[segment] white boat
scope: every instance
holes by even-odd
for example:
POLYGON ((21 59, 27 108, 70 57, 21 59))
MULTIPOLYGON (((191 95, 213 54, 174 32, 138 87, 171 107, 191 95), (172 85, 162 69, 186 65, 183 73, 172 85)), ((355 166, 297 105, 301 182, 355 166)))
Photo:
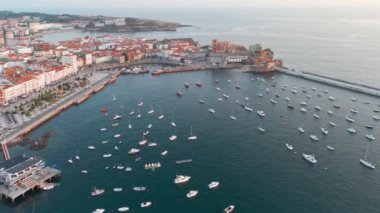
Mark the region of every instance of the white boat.
POLYGON ((230 205, 224 209, 223 212, 226 213, 232 213, 234 210, 235 206, 234 205, 230 205))
POLYGON ((114 138, 118 138, 121 137, 121 134, 116 134, 115 133, 114 138))
POLYGON ((273 99, 270 99, 270 102, 274 104, 275 104, 277 103, 278 102, 273 99))
POLYGON ((176 123, 172 121, 171 124, 173 127, 176 127, 176 123))
POLYGON ((100 131, 106 131, 108 129, 104 128, 101 128, 100 131))
POLYGON ((146 136, 151 132, 147 131, 144 131, 143 134, 145 136, 146 136))
POLYGON ((297 94, 299 92, 295 89, 293 89, 292 92, 293 94, 297 94))
POLYGON ((270 92, 270 89, 268 88, 267 87, 265 91, 268 93, 270 92))
POLYGON ((356 121, 354 119, 347 116, 346 115, 345 119, 350 122, 352 123, 356 121))
POLYGON ((72 161, 71 156, 69 160, 68 158, 68 163, 73 164, 73 159, 72 161))
POLYGON ((247 106, 246 106, 243 108, 247 111, 248 111, 252 112, 253 110, 253 109, 247 106))
POLYGON ((158 163, 149 163, 144 165, 144 169, 147 170, 154 170, 161 167, 161 166, 160 162, 156 162, 158 163))
POLYGON ((249 97, 247 97, 243 98, 247 101, 249 100, 249 97))
POLYGON ((177 136, 175 135, 173 135, 168 138, 170 139, 168 140, 173 141, 177 139, 177 136))
POLYGON ((132 115, 136 112, 132 111, 128 114, 131 115, 132 115))
POLYGON ((323 134, 327 135, 329 133, 327 129, 322 127, 321 130, 323 134))
POLYGON ((264 96, 260 93, 258 93, 257 95, 258 97, 262 97, 264 96))
POLYGON ((93 211, 91 212, 94 213, 104 213, 105 211, 105 209, 98 209, 100 208, 96 209, 93 211))
POLYGON ((136 186, 132 188, 134 189, 132 190, 140 192, 141 191, 145 191, 148 189, 144 186, 136 186))
MULTIPOLYGON (((130 167, 126 167, 125 170, 127 172, 131 172, 132 170, 132 168, 130 167)), ((137 158, 136 157, 136 159, 137 159, 137 158)))
POLYGON ((380 117, 376 115, 375 115, 371 117, 373 118, 373 119, 377 121, 380 120, 380 117))
POLYGON ((80 157, 77 153, 74 158, 77 160, 80 160, 80 157))
POLYGON ((336 99, 332 96, 328 96, 330 97, 328 98, 330 101, 334 101, 336 99))
POLYGON ((304 159, 313 164, 317 163, 317 160, 316 160, 314 155, 307 154, 303 153, 302 155, 304 159))
POLYGON ((334 122, 330 121, 328 121, 329 125, 333 126, 337 126, 336 125, 334 122))
POLYGON ((121 192, 122 190, 122 188, 113 188, 113 191, 116 192, 121 192))
POLYGON ((143 102, 141 98, 140 97, 140 102, 138 104, 139 107, 143 106, 144 103, 143 102))
POLYGON ((103 158, 108 158, 112 157, 112 154, 103 154, 103 158))
POLYGON ((138 114, 136 116, 137 118, 141 118, 141 114, 139 108, 138 110, 138 114))
POLYGON ((236 120, 237 118, 236 117, 231 115, 230 117, 232 120, 236 120))
POLYGON ((128 129, 132 129, 132 124, 130 122, 128 125, 128 129))
POLYGON ((49 190, 53 189, 55 187, 54 184, 44 184, 41 188, 46 191, 49 190))
POLYGON ((91 191, 91 196, 97 196, 101 195, 105 193, 105 190, 103 189, 98 189, 95 187, 94 186, 92 193, 91 191))
POLYGON ((356 102, 358 100, 354 97, 353 97, 350 99, 354 102, 356 102))
POLYGON ((88 146, 89 151, 90 150, 94 150, 96 148, 93 146, 88 146))
POLYGON ((81 170, 81 173, 86 174, 89 172, 86 170, 81 170))
POLYGON ((231 83, 233 81, 231 80, 227 80, 227 82, 231 83))
POLYGON ((314 118, 319 119, 319 115, 314 113, 313 116, 314 118))
POLYGON ((310 88, 314 91, 316 91, 316 87, 314 87, 310 88))
POLYGON ((162 111, 162 107, 161 109, 161 113, 159 117, 157 118, 160 120, 164 118, 163 112, 162 111))
POLYGON ((359 113, 358 112, 358 110, 356 109, 352 109, 349 111, 355 114, 359 113))
POLYGON ((157 143, 151 142, 149 143, 148 144, 149 147, 157 146, 157 143))
POLYGON ((300 111, 302 112, 306 112, 308 111, 304 108, 301 108, 300 111))
POLYGON ((129 207, 121 207, 117 209, 119 210, 117 211, 121 212, 125 212, 129 211, 129 207))
POLYGON ((168 152, 167 150, 164 151, 159 154, 162 156, 166 156, 168 152))
POLYGON ((113 118, 113 120, 118 120, 122 118, 122 116, 120 115, 115 115, 113 118))
POLYGON ((314 109, 320 111, 321 109, 321 107, 319 106, 315 106, 314 109))
POLYGON ((186 194, 187 198, 193 198, 197 196, 198 192, 198 190, 191 190, 186 194))
POLYGON ((356 134, 358 132, 353 128, 348 128, 347 131, 352 134, 356 134))
POLYGON ((146 113, 150 114, 153 114, 154 112, 153 106, 151 104, 151 109, 146 113))
POLYGON ((192 125, 191 128, 191 133, 189 137, 188 136, 188 140, 197 140, 197 136, 195 135, 193 135, 192 129, 192 125))
POLYGON ((220 183, 216 181, 212 181, 212 182, 208 184, 208 188, 210 189, 214 189, 218 187, 219 187, 220 183))
POLYGON ((139 145, 145 145, 149 142, 145 139, 144 135, 144 133, 141 141, 139 141, 139 145))
POLYGON ((211 108, 207 110, 209 111, 209 112, 213 114, 215 113, 215 110, 212 108, 211 108))
POLYGON ((310 137, 314 142, 315 140, 315 142, 319 140, 319 138, 315 135, 310 135, 310 137))
POLYGON ((116 99, 116 97, 114 93, 112 100, 113 101, 117 100, 116 99))
POLYGON ((306 98, 310 99, 311 97, 311 95, 306 95, 306 98))
POLYGON ((103 141, 100 143, 105 144, 106 144, 110 141, 103 141))
POLYGON ((222 90, 218 87, 216 87, 216 90, 220 91, 222 90))
POLYGON ((373 126, 368 124, 366 124, 365 127, 369 129, 373 129, 373 126))
POLYGON ((146 127, 149 129, 152 128, 152 124, 150 124, 146 127))
POLYGON ((375 140, 375 139, 374 135, 370 134, 368 134, 364 136, 367 138, 367 139, 373 141, 371 140, 375 140))
POLYGON ((199 103, 204 104, 206 102, 204 100, 200 99, 199 98, 199 103))
POLYGON ((292 100, 288 97, 285 97, 286 102, 287 101, 288 101, 292 100))
POLYGON ((118 148, 120 147, 116 146, 113 148, 117 151, 120 149, 118 148))
POLYGON ((218 101, 222 102, 224 100, 221 98, 217 98, 218 101))
POLYGON ((287 143, 285 144, 288 150, 293 150, 293 146, 287 143))
POLYGON ((228 97, 229 99, 229 95, 223 93, 222 96, 227 99, 228 97))
POLYGON ((191 178, 191 176, 177 175, 176 176, 175 180, 174 178, 174 183, 177 184, 183 184, 188 182, 191 178))
POLYGON ((115 127, 119 125, 118 123, 114 123, 113 122, 112 127, 115 127))
POLYGON ((298 132, 303 133, 305 132, 303 128, 301 127, 299 127, 298 130, 298 132))
POLYGON ((323 90, 323 92, 327 94, 328 92, 328 90, 323 90))
POLYGON ((334 147, 330 146, 326 146, 327 149, 331 151, 334 151, 334 147))
POLYGON ((329 111, 327 111, 328 114, 333 115, 334 115, 334 111, 333 113, 330 109, 329 111))
POLYGON ((140 204, 141 208, 146 208, 151 206, 152 204, 152 202, 148 201, 144 202, 143 202, 140 204))
POLYGON ((369 143, 367 143, 367 144, 364 156, 362 157, 364 158, 360 158, 360 163, 365 166, 371 169, 375 169, 375 165, 371 162, 367 160, 367 156, 369 147, 369 143))
POLYGON ((267 131, 263 128, 261 127, 260 127, 258 127, 258 130, 263 133, 267 131))

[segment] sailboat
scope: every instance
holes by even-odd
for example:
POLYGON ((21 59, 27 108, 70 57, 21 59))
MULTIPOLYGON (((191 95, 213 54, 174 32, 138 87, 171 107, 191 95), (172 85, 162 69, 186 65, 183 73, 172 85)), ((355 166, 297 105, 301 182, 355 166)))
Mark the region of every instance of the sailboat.
POLYGON ((364 158, 360 158, 360 163, 367 167, 371 169, 375 169, 375 165, 371 162, 367 160, 368 149, 369 147, 369 143, 367 143, 366 152, 365 150, 364 158))
POLYGON ((140 102, 138 104, 139 107, 144 105, 143 104, 142 98, 140 98, 140 102))
POLYGON ((263 119, 261 119, 260 124, 260 126, 258 128, 259 131, 263 133, 266 131, 262 126, 262 123, 263 119))
POLYGON ((151 109, 146 113, 151 114, 155 113, 154 112, 154 110, 152 104, 151 105, 151 109))
POLYGON ((248 106, 248 101, 246 98, 246 105, 244 107, 245 110, 248 111, 252 112, 254 110, 248 106))
POLYGON ((162 110, 162 106, 161 109, 161 113, 159 117, 158 116, 158 120, 159 118, 160 120, 164 118, 164 116, 162 110))
POLYGON ((195 135, 193 135, 192 126, 191 127, 191 133, 189 137, 188 136, 188 140, 196 140, 197 138, 197 136, 195 135))
POLYGON ((138 109, 138 113, 136 117, 139 118, 141 117, 141 114, 139 108, 138 109))

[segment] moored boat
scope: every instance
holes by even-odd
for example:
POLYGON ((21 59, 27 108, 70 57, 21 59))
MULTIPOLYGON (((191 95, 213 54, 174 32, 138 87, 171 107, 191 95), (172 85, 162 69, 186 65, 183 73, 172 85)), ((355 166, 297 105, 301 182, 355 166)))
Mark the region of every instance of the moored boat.
POLYGON ((187 198, 193 198, 197 196, 198 194, 198 190, 191 190, 186 194, 187 198))
POLYGON ((235 207, 234 205, 230 205, 224 209, 223 212, 226 213, 232 213, 234 211, 235 207))
POLYGON ((183 184, 188 182, 191 178, 191 176, 177 175, 175 179, 174 178, 174 183, 177 184, 183 184))
POLYGON ((307 154, 303 153, 302 155, 305 160, 313 164, 316 164, 317 162, 317 160, 316 160, 314 155, 307 154))
POLYGON ((210 189, 214 189, 218 187, 219 187, 220 183, 216 181, 212 181, 212 182, 208 184, 208 188, 210 189))
POLYGON ((91 191, 91 196, 97 196, 101 195, 105 193, 105 190, 103 189, 98 189, 95 187, 94 186, 92 193, 91 191))

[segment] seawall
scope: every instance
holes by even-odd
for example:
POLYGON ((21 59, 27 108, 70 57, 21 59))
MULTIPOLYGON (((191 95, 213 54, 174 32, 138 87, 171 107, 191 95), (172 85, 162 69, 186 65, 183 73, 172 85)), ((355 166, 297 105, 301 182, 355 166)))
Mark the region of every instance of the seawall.
POLYGON ((350 90, 356 92, 365 94, 373 96, 380 97, 380 88, 377 88, 361 84, 346 81, 335 78, 325 76, 308 72, 296 70, 292 70, 285 68, 278 68, 277 71, 286 74, 305 79, 325 84, 341 88, 350 90))

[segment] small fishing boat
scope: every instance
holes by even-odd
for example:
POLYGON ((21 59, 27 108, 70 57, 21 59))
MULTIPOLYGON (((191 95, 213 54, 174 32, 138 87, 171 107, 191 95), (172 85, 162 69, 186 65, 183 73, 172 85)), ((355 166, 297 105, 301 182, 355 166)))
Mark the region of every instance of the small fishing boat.
POLYGON ((218 187, 219 187, 220 183, 216 181, 212 181, 212 182, 208 184, 208 188, 210 189, 214 189, 218 187))
POLYGON ((375 139, 374 135, 370 134, 368 134, 364 136, 366 137, 366 138, 371 141, 374 140, 375 140, 375 139))
POLYGON ((174 183, 177 184, 183 184, 188 182, 191 178, 191 176, 177 175, 176 176, 175 180, 174 178, 174 183))
POLYGON ((88 146, 89 151, 90 150, 94 150, 96 148, 93 146, 88 146))
POLYGON ((329 133, 327 129, 322 127, 321 130, 322 133, 326 135, 329 133))
POLYGON ((169 151, 165 150, 159 154, 162 156, 166 156, 168 152, 169 151))
POLYGON ((121 207, 117 209, 119 210, 117 211, 121 212, 125 212, 129 211, 129 207, 121 207))
POLYGON ((122 118, 122 116, 120 115, 115 115, 113 118, 113 120, 118 120, 122 118))
POLYGON ((227 99, 229 98, 229 95, 223 93, 222 96, 227 99))
POLYGON ((117 138, 121 137, 121 134, 116 134, 112 137, 117 138))
POLYGON ((310 138, 315 142, 319 140, 319 138, 315 135, 310 135, 310 138))
POLYGON ((333 122, 332 121, 328 121, 329 125, 331 126, 335 126, 337 125, 333 122))
POLYGON ((157 146, 157 143, 151 142, 149 143, 148 144, 149 147, 157 146))
POLYGON ((131 148, 128 152, 129 155, 134 155, 139 154, 140 150, 136 148, 131 148))
POLYGON ((334 147, 330 146, 326 146, 327 149, 331 151, 334 151, 334 147))
POLYGON ((206 102, 203 100, 199 99, 199 103, 204 104, 206 102))
POLYGON ((319 119, 319 115, 314 113, 313 116, 314 118, 319 119))
POLYGON ((148 189, 144 186, 136 186, 132 188, 134 189, 133 190, 138 192, 145 191, 148 189))
POLYGON ((105 209, 99 208, 97 210, 96 208, 93 212, 92 210, 92 213, 104 213, 105 211, 105 209))
POLYGON ((98 189, 95 187, 94 186, 92 193, 91 191, 91 196, 97 196, 101 195, 105 193, 105 190, 103 189, 98 189))
POLYGON ((201 88, 203 86, 201 82, 199 80, 196 84, 197 87, 201 88))
POLYGON ((230 205, 224 209, 223 212, 226 213, 232 213, 234 210, 235 206, 234 205, 230 205))
POLYGON ((122 190, 122 188, 113 188, 113 191, 116 192, 121 192, 122 190))
POLYGON ((237 118, 235 116, 231 115, 230 117, 232 120, 236 120, 237 118))
POLYGON ((278 102, 273 99, 270 99, 270 101, 272 104, 276 104, 278 102))
POLYGON ((128 114, 131 115, 132 115, 136 112, 132 111, 128 114))
POLYGON ((173 141, 177 139, 177 136, 175 135, 173 135, 168 138, 170 139, 168 140, 173 141))
POLYGON ((216 90, 221 91, 221 88, 220 87, 216 87, 216 90))
POLYGON ((176 95, 179 97, 183 96, 183 93, 179 90, 177 90, 176 95))
POLYGON ((298 132, 303 133, 305 132, 303 128, 301 127, 299 127, 298 130, 298 132))
POLYGON ((307 154, 303 153, 302 155, 305 160, 313 164, 316 164, 317 162, 317 160, 316 160, 314 155, 307 154))
POLYGON ((288 150, 293 150, 293 146, 287 143, 285 144, 288 150))
POLYGON ((328 114, 333 115, 334 115, 334 111, 333 113, 330 109, 329 111, 327 111, 328 114))
POLYGON ((100 131, 106 131, 108 129, 104 128, 101 128, 100 131))
POLYGON ((258 127, 258 130, 262 133, 266 132, 266 130, 264 128, 260 127, 258 127))
POLYGON ((112 157, 112 154, 103 154, 103 158, 108 158, 112 157))
POLYGON ((189 137, 188 136, 188 140, 197 140, 197 136, 195 135, 193 135, 192 129, 192 125, 191 128, 191 133, 189 137))
POLYGON ((352 118, 348 116, 347 116, 344 118, 348 121, 352 123, 356 121, 352 118))
POLYGON ((207 110, 209 111, 209 112, 213 114, 215 114, 215 110, 212 108, 211 108, 207 110))
POLYGON ((186 194, 187 198, 193 198, 197 196, 198 194, 198 190, 191 190, 186 194))
POLYGON ((86 170, 81 170, 81 173, 86 174, 89 172, 86 170))
POLYGON ((152 202, 148 201, 144 202, 143 202, 140 204, 141 208, 146 208, 151 206, 152 204, 152 202))
POLYGON ((300 111, 302 112, 306 112, 308 111, 304 108, 301 108, 300 111))
POLYGON ((348 128, 347 131, 352 134, 356 134, 358 132, 353 128, 348 128))
POLYGON ((185 87, 187 88, 191 87, 190 86, 189 82, 185 81, 184 84, 185 87))

